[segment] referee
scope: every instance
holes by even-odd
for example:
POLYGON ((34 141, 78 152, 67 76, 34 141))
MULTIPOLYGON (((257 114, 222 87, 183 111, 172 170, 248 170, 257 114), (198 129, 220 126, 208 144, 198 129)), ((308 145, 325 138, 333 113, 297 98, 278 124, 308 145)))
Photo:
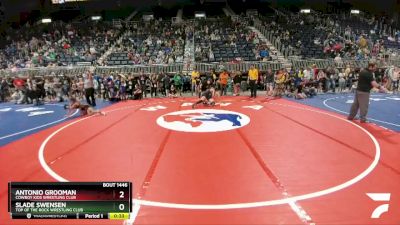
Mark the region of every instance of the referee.
POLYGON ((90 72, 83 74, 84 83, 85 95, 86 100, 88 104, 89 105, 93 107, 97 106, 96 105, 95 97, 94 93, 95 91, 94 89, 93 74, 90 72))
POLYGON ((250 98, 254 97, 255 99, 257 94, 257 89, 258 79, 259 77, 258 70, 252 65, 248 73, 248 80, 250 88, 251 93, 251 97, 250 98))
POLYGON ((360 109, 360 123, 366 123, 367 121, 366 117, 368 112, 369 103, 370 91, 374 87, 378 89, 382 92, 387 92, 387 89, 380 85, 375 81, 373 73, 376 69, 376 65, 375 62, 369 62, 368 68, 361 71, 359 75, 357 88, 353 104, 352 104, 349 116, 348 115, 348 120, 353 120, 357 114, 360 109))

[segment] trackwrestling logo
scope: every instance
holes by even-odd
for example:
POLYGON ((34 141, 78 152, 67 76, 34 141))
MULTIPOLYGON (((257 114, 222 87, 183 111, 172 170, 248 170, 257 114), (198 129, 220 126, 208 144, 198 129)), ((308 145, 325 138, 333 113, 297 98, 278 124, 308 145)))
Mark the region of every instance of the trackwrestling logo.
POLYGON ((240 128, 247 125, 250 121, 249 117, 243 114, 231 111, 224 110, 206 109, 199 109, 195 110, 186 110, 169 113, 161 116, 157 119, 157 124, 164 128, 176 131, 189 132, 217 132, 231 130, 235 129, 240 128))

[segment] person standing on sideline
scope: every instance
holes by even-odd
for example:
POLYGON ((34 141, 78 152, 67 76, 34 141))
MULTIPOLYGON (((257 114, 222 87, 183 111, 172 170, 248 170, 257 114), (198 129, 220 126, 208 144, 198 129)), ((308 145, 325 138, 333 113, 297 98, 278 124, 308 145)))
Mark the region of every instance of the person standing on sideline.
POLYGON ((163 79, 164 93, 166 97, 170 95, 169 94, 171 82, 170 76, 166 73, 165 72, 163 79))
POLYGON ((200 81, 199 83, 200 78, 200 74, 197 70, 193 70, 191 74, 191 83, 192 87, 191 88, 192 94, 193 96, 193 91, 196 95, 197 96, 199 92, 199 87, 200 81))
POLYGON ((217 75, 215 71, 215 69, 211 69, 210 75, 209 75, 212 80, 212 84, 215 85, 217 81, 217 75))
POLYGON ((251 99, 252 97, 256 98, 257 92, 257 87, 259 76, 258 70, 252 65, 248 73, 248 80, 250 88, 251 94, 251 99))
POLYGON ((227 91, 227 87, 229 76, 229 75, 226 69, 224 69, 222 73, 221 73, 219 77, 220 91, 220 96, 226 95, 227 91))
POLYGON ((342 70, 338 75, 339 77, 338 83, 339 81, 339 90, 338 88, 339 93, 340 93, 344 92, 346 88, 346 84, 345 73, 343 69, 342 70))
POLYGON ((89 105, 95 107, 96 105, 94 93, 95 93, 94 89, 93 74, 90 72, 87 73, 83 75, 84 83, 85 97, 88 104, 89 105))
POLYGON ((267 71, 265 79, 264 83, 265 81, 266 85, 266 92, 267 96, 273 96, 274 82, 274 75, 271 69, 269 68, 267 71))
POLYGON ((393 67, 395 66, 392 66, 391 71, 389 78, 391 81, 391 87, 394 94, 398 92, 399 84, 399 68, 393 67))
POLYGON ((140 87, 142 91, 141 94, 142 94, 142 98, 145 97, 143 98, 147 98, 147 94, 146 90, 147 90, 146 86, 146 82, 147 78, 145 74, 143 73, 142 73, 137 81, 137 83, 140 87))
POLYGON ((151 97, 157 97, 157 93, 158 85, 157 76, 156 74, 152 74, 150 78, 151 84, 150 93, 151 91, 151 97))
MULTIPOLYGON (((182 96, 182 91, 183 81, 182 76, 179 72, 175 74, 173 78, 174 87, 176 92, 181 96, 182 96)), ((172 86, 171 89, 172 91, 172 86)))
POLYGON ((352 104, 348 118, 348 120, 354 120, 354 119, 360 109, 360 122, 363 123, 367 122, 366 115, 367 117, 369 103, 370 91, 374 87, 378 89, 382 92, 387 92, 387 89, 380 85, 375 81, 373 73, 376 69, 376 65, 375 62, 368 62, 368 68, 361 71, 359 75, 357 88, 353 104, 352 104))
POLYGON ((239 96, 240 94, 240 87, 242 80, 241 72, 239 71, 238 70, 235 74, 234 79, 233 77, 234 89, 234 96, 239 96))

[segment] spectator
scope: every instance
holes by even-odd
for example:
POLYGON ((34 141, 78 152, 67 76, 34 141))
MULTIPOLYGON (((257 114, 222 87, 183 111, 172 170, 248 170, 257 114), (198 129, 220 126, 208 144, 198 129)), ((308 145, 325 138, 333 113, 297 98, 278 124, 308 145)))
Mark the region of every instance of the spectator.
POLYGON ((392 66, 385 70, 385 76, 389 78, 388 79, 390 82, 391 83, 390 88, 394 93, 398 90, 399 82, 398 71, 399 70, 395 68, 397 67, 392 66))
POLYGON ((173 78, 173 80, 175 92, 178 92, 181 97, 182 95, 182 87, 183 83, 181 74, 177 73, 176 73, 173 78))
POLYGON ((242 80, 241 72, 237 71, 238 72, 234 73, 233 81, 234 89, 234 94, 235 96, 239 96, 240 94, 240 88, 242 80))
POLYGON ((157 97, 157 93, 158 85, 157 76, 156 74, 152 74, 150 77, 151 87, 150 91, 151 95, 151 97, 157 97))
POLYGON ((127 100, 126 91, 127 84, 126 82, 126 78, 124 77, 122 77, 120 82, 119 95, 120 100, 123 101, 127 100))
POLYGON ((346 85, 345 72, 342 68, 342 71, 338 74, 339 80, 339 93, 343 93, 341 92, 345 91, 346 85))
POLYGON ((53 82, 50 81, 50 79, 45 79, 44 84, 45 95, 47 96, 50 101, 55 101, 56 94, 54 90, 54 87, 53 82))
POLYGON ((233 80, 231 76, 228 77, 227 88, 227 92, 232 94, 233 92, 233 80))
POLYGON ((265 49, 261 49, 260 54, 259 52, 261 59, 268 58, 269 56, 269 52, 265 49))
POLYGON ((59 77, 57 76, 56 75, 53 79, 53 83, 54 91, 59 102, 63 102, 62 88, 62 84, 59 77))
POLYGON ((266 85, 266 88, 267 96, 273 96, 274 82, 274 75, 271 69, 268 69, 265 75, 265 79, 264 81, 266 85))
POLYGON ((137 82, 137 83, 140 87, 142 91, 141 93, 143 94, 146 99, 147 96, 146 92, 147 86, 146 88, 147 83, 147 81, 146 83, 147 78, 145 74, 141 74, 137 82))
POLYGON ((298 85, 297 86, 295 93, 295 99, 303 99, 307 98, 307 96, 303 91, 303 85, 302 83, 298 85))
POLYGON ((322 69, 318 71, 317 79, 319 83, 318 87, 318 91, 321 92, 326 89, 323 87, 327 84, 326 80, 327 80, 325 72, 322 69))
POLYGON ((341 59, 340 54, 337 54, 335 58, 334 59, 336 65, 341 66, 343 64, 342 57, 341 59))
POLYGON ((9 85, 6 80, 5 78, 0 78, 0 102, 5 102, 8 97, 9 97, 9 85))
POLYGON ((13 94, 11 96, 11 102, 17 104, 23 104, 23 101, 24 97, 21 90, 15 89, 13 94))
POLYGON ((211 84, 215 84, 217 80, 217 75, 215 71, 215 69, 211 69, 208 77, 206 78, 211 81, 211 84))
POLYGON ((303 72, 304 76, 304 80, 307 82, 313 79, 312 73, 308 67, 306 68, 305 68, 303 72))
POLYGON ((220 92, 220 96, 226 95, 227 93, 227 85, 228 83, 229 75, 226 69, 221 73, 220 72, 219 80, 220 92))
POLYGON ((139 84, 135 84, 135 88, 133 94, 133 100, 138 100, 142 99, 142 89, 140 85, 139 84))
POLYGON ((297 74, 297 76, 301 79, 305 78, 304 77, 304 72, 303 68, 300 68, 297 74))
POLYGON ((164 74, 163 80, 164 94, 165 96, 169 96, 170 86, 171 82, 170 81, 170 76, 169 78, 168 74, 164 74))
POLYGON ((195 71, 192 71, 191 75, 191 79, 192 89, 191 87, 192 94, 192 96, 194 91, 196 95, 196 97, 199 93, 200 77, 200 73, 196 70, 193 70, 195 71))
POLYGON ((176 98, 177 96, 177 91, 174 85, 171 85, 170 90, 168 96, 168 97, 172 98, 176 98))
POLYGON ((248 72, 248 80, 250 88, 251 94, 250 98, 256 98, 257 92, 257 87, 259 78, 259 74, 257 69, 252 65, 249 71, 248 72))
POLYGON ((278 70, 275 77, 275 82, 274 97, 280 97, 284 94, 285 90, 284 86, 286 79, 286 77, 283 71, 284 70, 278 70))

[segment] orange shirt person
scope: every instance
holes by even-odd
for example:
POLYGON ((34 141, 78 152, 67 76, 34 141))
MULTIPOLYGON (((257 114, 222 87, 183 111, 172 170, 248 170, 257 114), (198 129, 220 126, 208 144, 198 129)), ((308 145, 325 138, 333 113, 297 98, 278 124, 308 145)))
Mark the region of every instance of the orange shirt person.
POLYGON ((228 83, 229 75, 225 69, 219 76, 220 92, 221 97, 224 93, 226 96, 226 88, 228 83))

